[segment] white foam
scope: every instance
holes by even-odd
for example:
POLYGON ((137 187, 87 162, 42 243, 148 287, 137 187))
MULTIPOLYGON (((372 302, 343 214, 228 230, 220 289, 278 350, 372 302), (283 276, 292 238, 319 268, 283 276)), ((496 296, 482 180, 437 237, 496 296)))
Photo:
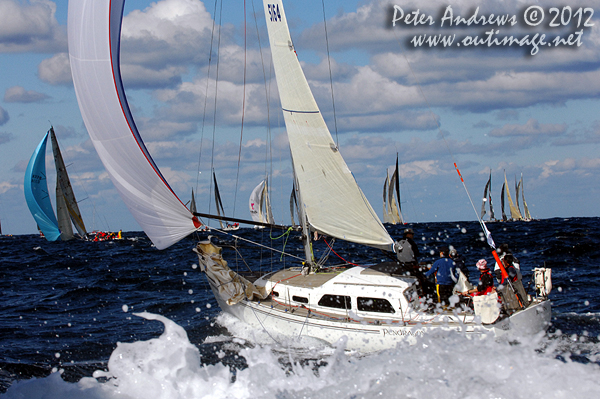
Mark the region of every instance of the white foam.
POLYGON ((400 345, 395 349, 363 357, 350 356, 344 352, 343 342, 324 358, 326 365, 316 368, 314 362, 300 362, 298 352, 290 348, 286 354, 291 366, 282 368, 280 352, 272 350, 278 344, 260 345, 240 350, 239 354, 246 359, 248 367, 235 373, 235 379, 227 365, 221 364, 202 366, 199 350, 190 343, 184 329, 166 318, 148 313, 136 314, 147 319, 161 321, 166 329, 160 337, 146 341, 119 344, 110 357, 107 372, 99 371, 94 374, 95 378, 84 378, 76 383, 65 383, 57 372, 45 378, 22 381, 13 383, 2 399, 186 399, 209 398, 344 398, 353 397, 474 399, 479 398, 581 398, 596 397, 600 389, 600 368, 595 364, 586 364, 557 360, 551 344, 536 339, 516 345, 494 341, 493 339, 469 340, 459 334, 445 333, 433 334, 421 339, 416 346, 400 345))

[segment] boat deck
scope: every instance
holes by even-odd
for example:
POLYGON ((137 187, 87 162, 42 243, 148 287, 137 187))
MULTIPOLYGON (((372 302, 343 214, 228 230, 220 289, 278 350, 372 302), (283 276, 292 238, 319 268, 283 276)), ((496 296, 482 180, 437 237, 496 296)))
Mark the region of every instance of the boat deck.
POLYGON ((305 275, 302 275, 300 268, 291 268, 278 271, 268 277, 268 281, 270 281, 279 284, 283 284, 295 287, 299 287, 310 288, 320 286, 340 274, 347 269, 337 269, 305 275))

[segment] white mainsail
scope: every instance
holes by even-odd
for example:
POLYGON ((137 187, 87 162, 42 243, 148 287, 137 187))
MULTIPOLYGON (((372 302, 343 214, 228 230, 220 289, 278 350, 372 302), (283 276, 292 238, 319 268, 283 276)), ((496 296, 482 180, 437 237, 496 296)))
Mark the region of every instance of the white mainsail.
POLYGON ((299 197, 299 206, 305 220, 313 231, 344 240, 389 250, 393 249, 393 240, 389 235, 357 184, 334 142, 316 103, 300 65, 290 36, 286 18, 281 0, 263 0, 264 7, 274 68, 290 146, 299 197))
POLYGON ((83 0, 68 2, 68 34, 69 54, 74 86, 82 116, 88 132, 99 156, 123 200, 139 224, 158 249, 164 249, 196 230, 201 225, 198 221, 175 194, 155 164, 140 136, 131 114, 121 80, 119 60, 120 34, 124 0, 83 0))

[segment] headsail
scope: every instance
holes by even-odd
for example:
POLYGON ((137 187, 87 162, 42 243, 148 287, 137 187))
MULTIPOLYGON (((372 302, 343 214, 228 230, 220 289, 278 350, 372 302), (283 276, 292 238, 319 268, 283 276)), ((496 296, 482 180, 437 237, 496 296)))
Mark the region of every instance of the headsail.
POLYGON ((313 231, 344 240, 389 250, 393 248, 393 240, 389 235, 357 184, 334 142, 316 103, 300 65, 290 36, 287 21, 281 0, 264 0, 263 2, 274 68, 291 151, 297 185, 299 206, 303 218, 313 231))
POLYGON ((98 154, 120 195, 134 217, 158 249, 164 249, 196 230, 201 225, 175 194, 155 164, 140 136, 131 114, 121 80, 119 54, 121 24, 124 0, 95 0, 91 1, 70 1, 68 13, 68 37, 70 62, 75 90, 82 116, 89 134, 98 154))
POLYGON ((61 234, 59 229, 57 220, 52 207, 47 186, 45 162, 45 156, 47 140, 49 136, 49 131, 39 144, 33 154, 26 169, 24 181, 24 191, 27 204, 37 224, 39 229, 44 235, 48 241, 55 241, 59 239, 61 234))
POLYGON ((64 237, 65 235, 65 230, 70 232, 71 239, 73 235, 71 223, 72 222, 81 237, 85 237, 87 233, 86 228, 81 215, 70 181, 58 143, 53 127, 50 128, 50 133, 57 175, 57 215, 59 215, 59 224, 64 237), (60 213, 58 209, 59 196, 63 198, 66 211, 68 216, 66 225, 64 229, 60 222, 60 213))

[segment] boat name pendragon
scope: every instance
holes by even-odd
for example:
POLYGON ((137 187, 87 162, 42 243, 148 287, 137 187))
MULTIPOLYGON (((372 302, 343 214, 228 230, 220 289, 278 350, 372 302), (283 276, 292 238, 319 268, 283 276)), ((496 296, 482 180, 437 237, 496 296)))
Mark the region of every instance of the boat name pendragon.
POLYGON ((423 337, 424 335, 424 331, 420 329, 418 330, 401 330, 385 329, 380 330, 382 331, 384 337, 389 335, 396 336, 404 336, 423 337))

